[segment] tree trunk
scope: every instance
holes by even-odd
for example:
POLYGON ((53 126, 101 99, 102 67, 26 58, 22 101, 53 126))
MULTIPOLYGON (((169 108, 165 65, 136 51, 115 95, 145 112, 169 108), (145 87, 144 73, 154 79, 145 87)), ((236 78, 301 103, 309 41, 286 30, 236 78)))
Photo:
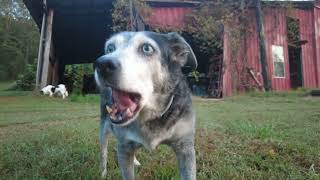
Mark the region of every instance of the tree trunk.
POLYGON ((264 84, 264 88, 267 92, 268 91, 272 90, 270 78, 268 69, 269 70, 266 56, 267 52, 266 49, 265 36, 263 22, 263 15, 261 5, 261 0, 255 0, 256 4, 255 6, 256 8, 256 17, 257 27, 257 31, 259 38, 260 55, 260 59, 262 71, 262 75, 264 84))
POLYGON ((133 2, 132 1, 134 0, 129 0, 130 15, 130 27, 131 29, 129 30, 134 31, 133 20, 133 2))

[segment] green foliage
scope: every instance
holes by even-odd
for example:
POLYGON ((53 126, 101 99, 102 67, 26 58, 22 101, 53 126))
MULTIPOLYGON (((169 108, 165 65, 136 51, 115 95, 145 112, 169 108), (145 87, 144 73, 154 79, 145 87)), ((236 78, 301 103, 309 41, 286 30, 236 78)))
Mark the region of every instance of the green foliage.
POLYGON ((33 64, 27 64, 23 73, 18 75, 18 78, 16 82, 18 91, 19 90, 25 90, 23 91, 33 90, 35 86, 36 78, 36 69, 37 67, 35 63, 33 64))
POLYGON ((288 42, 292 44, 297 43, 299 43, 300 39, 300 35, 299 31, 300 33, 299 26, 299 21, 292 18, 287 18, 287 30, 288 38, 288 42))
MULTIPOLYGON (((125 31, 130 30, 130 5, 128 1, 129 0, 116 0, 118 1, 114 1, 113 6, 112 17, 113 23, 112 30, 115 32, 125 31)), ((139 9, 139 13, 145 15, 146 15, 151 12, 149 10, 149 9, 144 0, 132 0, 135 8, 133 11, 139 9)))
MULTIPOLYGON (((197 47, 202 54, 206 56, 211 56, 214 54, 221 53, 223 46, 222 40, 223 36, 224 24, 228 22, 235 17, 239 17, 244 10, 248 5, 248 0, 244 0, 237 2, 232 2, 221 0, 214 3, 210 2, 204 2, 190 14, 186 17, 187 26, 182 29, 171 27, 151 27, 151 30, 158 32, 164 32, 175 31, 192 37, 192 42, 197 45, 197 47)), ((113 20, 113 30, 117 32, 118 31, 128 30, 130 14, 129 3, 124 0, 120 0, 114 2, 114 9, 112 14, 113 20)), ((134 0, 134 4, 137 8, 142 16, 146 18, 150 15, 150 8, 142 1, 138 0, 134 0)), ((235 29, 236 27, 231 28, 235 29)))
POLYGON ((73 91, 71 91, 75 94, 79 95, 82 93, 83 85, 83 79, 84 75, 93 73, 93 69, 92 64, 76 64, 74 65, 67 65, 65 69, 65 77, 71 81, 72 83, 73 91))
POLYGON ((214 53, 215 49, 221 49, 222 47, 222 39, 221 41, 223 30, 223 19, 220 18, 223 16, 218 16, 214 14, 218 14, 219 11, 215 11, 211 9, 213 8, 208 4, 204 4, 204 5, 195 10, 188 16, 187 21, 188 24, 185 31, 188 33, 192 35, 194 43, 195 43, 202 53, 209 55, 211 55, 214 53))
POLYGON ((129 4, 127 0, 116 0, 118 1, 114 1, 113 5, 114 7, 112 13, 113 26, 112 28, 114 32, 124 31, 130 29, 128 28, 129 22, 129 15, 130 17, 129 10, 129 4))
POLYGON ((194 70, 191 72, 191 76, 195 78, 196 82, 200 81, 199 80, 200 73, 196 70, 194 70))
POLYGON ((17 78, 18 74, 23 72, 26 65, 29 64, 34 63, 37 56, 38 46, 38 39, 39 34, 36 26, 33 21, 30 17, 27 10, 22 2, 22 1, 13 0, 9 1, 1 0, 0 13, 0 80, 15 79, 17 78))

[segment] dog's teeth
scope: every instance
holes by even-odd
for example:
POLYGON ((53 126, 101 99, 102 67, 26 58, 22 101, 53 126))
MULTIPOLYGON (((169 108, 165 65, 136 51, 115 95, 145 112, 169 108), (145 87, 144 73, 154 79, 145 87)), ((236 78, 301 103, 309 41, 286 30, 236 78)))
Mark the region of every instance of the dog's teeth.
POLYGON ((113 111, 112 108, 110 108, 107 104, 106 109, 106 110, 110 115, 113 111))
POLYGON ((113 115, 110 115, 111 120, 112 119, 116 119, 117 118, 113 115))
POLYGON ((125 112, 125 113, 127 117, 131 117, 133 114, 129 108, 127 108, 125 112))

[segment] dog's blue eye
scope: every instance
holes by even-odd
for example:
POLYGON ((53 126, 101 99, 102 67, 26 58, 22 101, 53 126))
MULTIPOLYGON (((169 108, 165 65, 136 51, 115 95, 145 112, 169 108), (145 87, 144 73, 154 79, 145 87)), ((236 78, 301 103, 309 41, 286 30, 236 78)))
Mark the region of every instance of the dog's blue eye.
POLYGON ((106 53, 108 53, 106 54, 114 52, 116 48, 114 44, 109 44, 106 49, 106 53))
POLYGON ((147 55, 152 55, 154 52, 154 48, 149 44, 146 43, 142 45, 142 52, 147 55))

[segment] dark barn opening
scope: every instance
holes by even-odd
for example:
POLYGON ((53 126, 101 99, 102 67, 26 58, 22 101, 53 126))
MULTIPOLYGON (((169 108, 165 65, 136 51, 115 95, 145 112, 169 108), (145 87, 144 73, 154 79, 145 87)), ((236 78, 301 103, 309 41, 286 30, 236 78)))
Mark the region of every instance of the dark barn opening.
POLYGON ((301 41, 300 35, 299 20, 297 19, 292 18, 288 17, 287 20, 287 27, 288 47, 289 62, 290 78, 291 88, 298 88, 303 86, 302 67, 302 48, 301 46, 305 43, 307 43, 305 41, 301 41))
MULTIPOLYGON (((217 47, 212 48, 209 54, 202 52, 194 41, 191 36, 187 34, 183 34, 183 36, 191 46, 197 58, 198 62, 198 66, 197 70, 187 74, 188 80, 189 85, 191 90, 194 95, 203 97, 208 98, 222 98, 223 69, 223 50, 223 46, 217 47)), ((220 39, 222 45, 222 38, 221 40, 220 39)))

